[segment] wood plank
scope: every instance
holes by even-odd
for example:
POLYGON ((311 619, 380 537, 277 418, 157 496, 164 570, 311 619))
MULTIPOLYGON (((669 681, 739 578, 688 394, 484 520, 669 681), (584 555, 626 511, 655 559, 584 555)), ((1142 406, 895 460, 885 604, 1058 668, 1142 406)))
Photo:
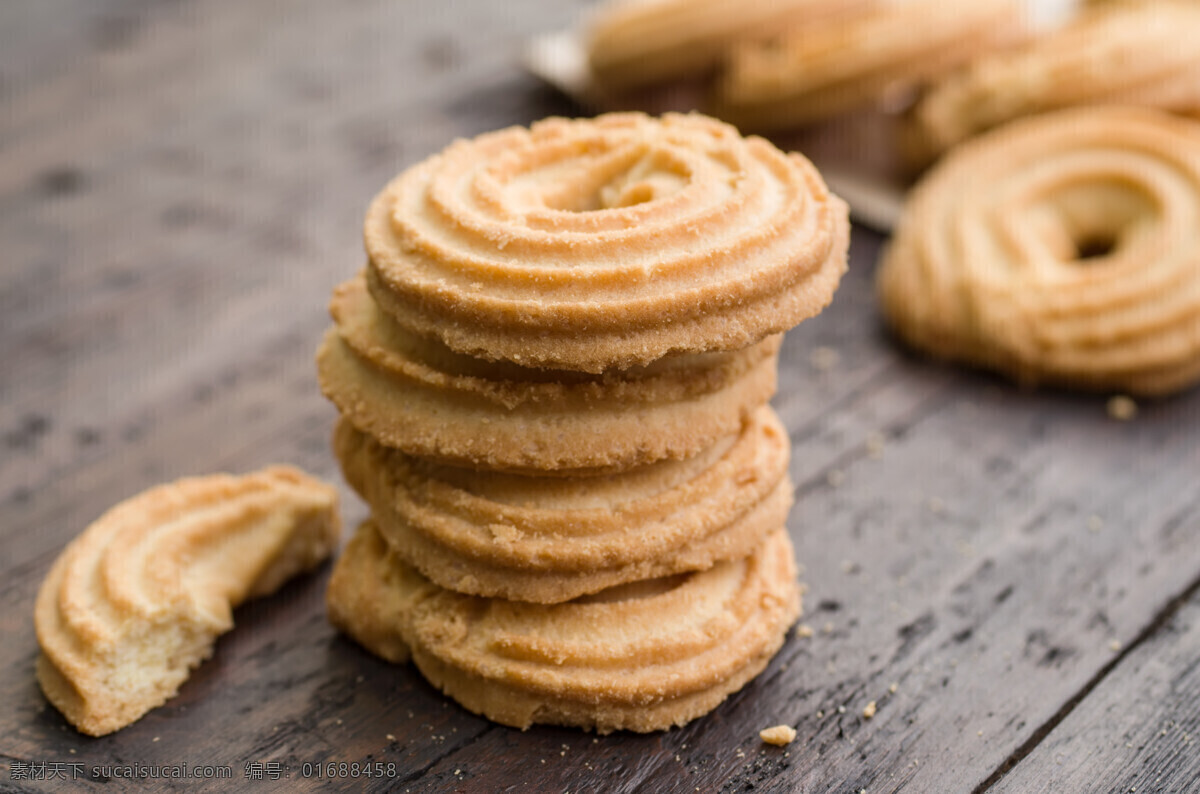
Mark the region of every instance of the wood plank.
MULTIPOLYGON (((936 366, 899 353, 880 331, 870 281, 880 237, 856 231, 851 272, 830 310, 788 336, 776 404, 792 434, 798 501, 789 524, 805 571, 812 638, 792 637, 765 674, 708 717, 666 735, 593 737, 573 730, 537 728, 524 733, 492 725, 446 701, 410 667, 385 665, 332 632, 321 601, 328 569, 236 614, 239 626, 171 703, 114 736, 93 740, 76 734, 43 699, 31 675, 36 646, 29 617, 38 583, 59 548, 108 505, 153 483, 189 473, 290 461, 334 479, 327 438, 334 412, 318 394, 312 362, 329 288, 357 268, 362 208, 389 176, 453 138, 572 109, 516 71, 513 55, 526 34, 562 26, 583 3, 473 4, 467 26, 463 6, 423 6, 420 15, 383 0, 344 4, 298 1, 282 16, 267 4, 191 0, 167 6, 109 3, 102 11, 135 8, 134 32, 120 45, 80 54, 68 72, 33 70, 0 117, 0 235, 7 259, 0 275, 0 604, 0 698, 0 779, 15 761, 229 764, 240 783, 248 762, 279 762, 293 777, 261 783, 268 790, 324 789, 330 781, 300 777, 305 762, 395 762, 394 780, 332 780, 333 790, 694 790, 929 791, 944 787, 949 769, 967 790, 985 783, 1081 693, 1091 692, 1115 659, 1110 643, 1130 644, 1200 575, 1199 508, 1193 482, 1200 449, 1199 394, 1148 405, 1131 424, 1110 421, 1102 398, 1022 392, 987 377, 936 366), (763 748, 756 732, 779 721, 796 725, 801 737, 789 748, 763 748), (813 351, 836 349, 837 363, 824 369, 813 351), (860 715, 871 699, 879 709, 870 721, 860 715)), ((366 512, 347 492, 349 522, 366 512)))
POLYGON ((1200 733, 1200 587, 1193 587, 1187 602, 1175 605, 1143 642, 1126 650, 1116 667, 1090 690, 1034 749, 990 790, 996 792, 1051 792, 1074 791, 1149 792, 1194 792, 1200 789, 1200 752, 1196 751, 1200 733))

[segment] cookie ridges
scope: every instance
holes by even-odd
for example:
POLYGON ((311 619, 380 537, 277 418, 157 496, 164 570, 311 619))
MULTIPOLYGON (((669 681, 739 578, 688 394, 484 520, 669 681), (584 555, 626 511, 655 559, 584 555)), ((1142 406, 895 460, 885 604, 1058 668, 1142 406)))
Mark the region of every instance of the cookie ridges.
POLYGON ((1069 110, 1015 122, 961 146, 949 155, 916 188, 876 275, 882 308, 894 330, 911 345, 938 356, 995 369, 1025 383, 1053 383, 1072 387, 1150 395, 1176 392, 1200 379, 1200 124, 1148 109, 1100 107, 1069 110))
POLYGON ((579 120, 553 119, 460 141, 401 174, 372 202, 365 224, 368 287, 377 302, 397 323, 416 335, 436 338, 452 350, 487 360, 507 360, 526 366, 595 372, 647 364, 671 353, 740 349, 793 326, 827 306, 845 269, 849 227, 845 204, 827 189, 814 167, 799 154, 784 154, 762 138, 743 138, 733 127, 703 116, 668 114, 659 119, 633 112, 579 120))
POLYGON ((787 434, 772 410, 763 407, 738 432, 685 461, 665 461, 611 475, 568 478, 527 477, 442 467, 386 449, 342 420, 335 434, 334 447, 348 481, 370 503, 374 522, 401 558, 438 584, 463 593, 545 603, 560 602, 623 583, 709 567, 718 561, 748 555, 766 534, 783 526, 793 498, 787 473, 790 447, 787 434))
POLYGON ((276 466, 246 476, 216 475, 185 479, 150 489, 113 507, 92 524, 63 551, 40 588, 35 607, 35 625, 42 653, 37 662, 37 677, 48 699, 83 733, 100 736, 122 728, 173 696, 195 666, 211 655, 216 636, 233 628, 232 609, 244 600, 272 593, 291 577, 317 566, 335 547, 339 531, 336 490, 290 467, 276 466))
POLYGON ((634 583, 571 602, 546 605, 467 596, 437 587, 388 553, 388 546, 369 522, 360 527, 334 571, 329 590, 330 617, 337 626, 373 652, 392 661, 412 660, 429 680, 468 709, 506 725, 527 729, 532 723, 573 725, 606 733, 621 729, 643 732, 668 729, 708 712, 761 671, 801 610, 792 546, 785 531, 772 532, 754 553, 698 573, 634 583))

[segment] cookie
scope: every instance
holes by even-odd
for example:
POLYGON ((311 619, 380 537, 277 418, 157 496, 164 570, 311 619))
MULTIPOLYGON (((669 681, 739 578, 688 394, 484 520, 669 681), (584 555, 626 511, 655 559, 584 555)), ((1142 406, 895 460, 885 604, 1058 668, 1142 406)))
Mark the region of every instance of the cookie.
POLYGON ((958 143, 1014 119, 1078 105, 1099 104, 1148 106, 1193 115, 1200 112, 1200 50, 1195 43, 1200 37, 1200 5, 1192 0, 1158 0, 1138 3, 1126 0, 1109 2, 1086 8, 1063 28, 1034 39, 1017 50, 983 58, 932 88, 915 108, 906 136, 907 157, 917 165, 929 162, 958 143))
POLYGON ((718 64, 729 47, 739 40, 773 36, 781 29, 814 20, 840 16, 853 8, 874 4, 871 0, 670 0, 618 0, 600 5, 588 27, 585 44, 591 76, 599 86, 610 91, 618 91, 689 77, 704 76, 718 64))
POLYGON ((1148 109, 1095 107, 1068 110, 1015 122, 956 148, 916 187, 878 272, 878 291, 885 317, 905 342, 934 355, 998 370, 1026 383, 1048 383, 1133 394, 1162 394, 1180 390, 1200 379, 1200 124, 1148 109))
POLYGON ((761 138, 743 138, 733 127, 700 115, 667 114, 660 119, 629 112, 579 120, 553 119, 460 141, 398 176, 372 203, 365 222, 368 288, 380 307, 410 334, 437 339, 453 351, 488 360, 506 360, 525 366, 597 373, 648 364, 669 354, 741 349, 790 328, 828 305, 846 267, 849 225, 846 205, 828 191, 814 167, 799 154, 786 155, 761 138))
POLYGON ((1027 35, 1021 0, 988 0, 959 5, 932 0, 886 3, 830 20, 807 22, 773 40, 746 42, 733 49, 718 86, 715 113, 744 129, 757 131, 787 129, 907 96, 920 84, 941 75, 987 51, 1007 48, 1027 35))
POLYGON ((643 732, 668 729, 705 714, 759 673, 783 642, 788 628, 800 614, 800 600, 791 544, 785 531, 773 532, 749 557, 719 564, 706 571, 631 584, 565 603, 544 605, 469 596, 442 589, 390 554, 382 537, 369 522, 360 528, 335 567, 327 595, 332 622, 371 652, 396 663, 410 658, 429 682, 471 711, 503 724, 524 729, 535 723, 577 726, 603 733, 621 729, 643 732))
POLYGON ((560 602, 623 583, 711 567, 717 561, 748 555, 765 535, 783 526, 793 498, 787 471, 791 444, 777 416, 766 406, 747 419, 741 430, 690 459, 657 463, 608 476, 549 478, 472 471, 436 465, 383 447, 342 420, 335 434, 334 447, 347 480, 373 508, 373 521, 402 558, 438 585, 464 593, 547 603, 560 602))
POLYGON ((489 362, 455 353, 435 340, 412 335, 377 307, 360 276, 336 288, 331 307, 336 326, 327 333, 317 356, 320 387, 349 421, 387 446, 449 464, 499 470, 549 473, 614 470, 665 459, 690 457, 722 437, 738 431, 741 422, 774 394, 780 337, 776 335, 741 350, 671 356, 645 366, 597 374, 527 368, 506 362, 489 362))
POLYGON ((219 475, 184 479, 148 490, 113 507, 76 538, 55 561, 39 592, 35 608, 35 626, 42 653, 37 662, 37 677, 46 696, 81 732, 98 737, 124 727, 173 696, 195 666, 211 655, 217 636, 233 628, 232 609, 246 599, 270 594, 293 576, 313 568, 329 555, 338 540, 337 494, 333 488, 290 467, 276 466, 242 477, 219 475))

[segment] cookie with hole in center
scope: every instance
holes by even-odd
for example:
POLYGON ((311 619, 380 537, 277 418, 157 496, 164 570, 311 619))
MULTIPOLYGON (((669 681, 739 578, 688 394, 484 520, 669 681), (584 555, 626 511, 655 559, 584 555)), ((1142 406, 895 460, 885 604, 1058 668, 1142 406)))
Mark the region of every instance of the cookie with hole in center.
POLYGON ((785 154, 763 138, 743 137, 734 127, 701 115, 619 113, 584 119, 554 118, 461 141, 399 175, 371 203, 364 226, 368 287, 377 304, 410 334, 437 340, 459 354, 525 366, 597 373, 647 365, 670 354, 730 351, 751 346, 820 312, 829 303, 845 269, 849 232, 847 205, 829 192, 814 166, 799 154, 785 154))
POLYGON ((787 471, 791 443, 772 409, 765 407, 746 420, 740 429, 697 455, 681 461, 664 461, 610 475, 548 478, 477 471, 441 466, 385 448, 343 420, 335 431, 334 448, 348 482, 372 505, 374 523, 402 559, 441 586, 464 593, 547 603, 559 602, 628 582, 707 568, 718 562, 748 555, 767 534, 783 526, 793 498, 787 471))
POLYGON ((1200 115, 1200 49, 1195 45, 1200 33, 1200 5, 1191 0, 1156 0, 1149 2, 1114 0, 1086 8, 1062 28, 1032 39, 1015 50, 984 56, 934 86, 915 107, 904 133, 905 154, 915 167, 926 164, 962 141, 1016 119, 1082 105, 1123 105, 1151 107, 1193 116, 1200 115))
POLYGON ((774 335, 744 349, 670 356, 643 366, 597 374, 523 367, 509 362, 488 361, 456 353, 434 339, 411 334, 377 306, 360 276, 337 287, 330 305, 335 325, 328 331, 316 357, 321 388, 348 421, 386 446, 446 464, 505 471, 562 474, 623 469, 660 460, 688 458, 733 432, 775 393, 780 335, 774 335))
POLYGON ((700 572, 633 583, 564 603, 545 605, 464 595, 436 586, 390 553, 389 547, 369 521, 360 528, 336 566, 327 595, 332 622, 370 651, 392 662, 411 660, 430 682, 469 710, 506 725, 527 729, 534 723, 578 726, 604 734, 620 729, 644 732, 669 729, 709 712, 760 672, 781 646, 788 628, 800 614, 800 596, 790 540, 782 530, 771 533, 751 555, 700 572))
POLYGON ((1200 379, 1200 124, 1150 109, 1099 107, 1062 111, 1013 123, 964 144, 939 163, 914 190, 876 276, 884 316, 898 335, 912 346, 935 355, 1000 371, 1022 382, 1151 395, 1179 391, 1200 379))
POLYGON ((829 20, 808 21, 769 40, 744 42, 731 50, 725 71, 717 82, 715 113, 748 131, 784 130, 860 109, 911 102, 915 90, 986 52, 1005 50, 1029 36, 1020 0, 980 0, 967 4, 949 4, 936 0, 911 0, 873 6, 829 20))
POLYGON ((772 37, 782 29, 837 17, 862 7, 875 5, 880 0, 610 0, 597 7, 587 27, 585 44, 591 76, 599 88, 609 93, 618 93, 661 82, 691 78, 708 78, 730 47, 741 41, 772 37))

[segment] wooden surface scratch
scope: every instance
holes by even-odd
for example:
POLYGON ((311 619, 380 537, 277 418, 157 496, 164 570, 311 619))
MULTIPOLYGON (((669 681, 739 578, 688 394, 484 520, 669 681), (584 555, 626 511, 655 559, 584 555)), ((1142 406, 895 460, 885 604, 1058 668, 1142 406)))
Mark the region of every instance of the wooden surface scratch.
MULTIPOLYGON (((327 443, 335 411, 318 393, 313 362, 330 288, 362 266, 361 220, 367 201, 392 175, 456 138, 575 109, 520 70, 517 55, 529 36, 567 26, 587 4, 526 0, 508 3, 241 3, 234 0, 51 0, 0 5, 0 570, 0 791, 54 790, 54 781, 30 779, 36 764, 79 764, 81 790, 104 789, 95 771, 121 764, 227 765, 234 781, 141 781, 148 790, 260 790, 725 792, 1198 791, 1197 655, 1200 650, 1200 393, 1144 404, 1133 422, 1113 421, 1101 396, 1024 391, 988 376, 929 363, 899 350, 880 328, 871 277, 882 237, 856 229, 850 271, 830 310, 787 336, 775 404, 791 433, 797 502, 788 522, 808 589, 803 625, 759 678, 708 716, 667 734, 595 736, 563 728, 507 729, 467 713, 432 689, 411 667, 386 665, 335 633, 323 614, 328 568, 236 613, 237 626, 173 700, 123 731, 97 740, 77 734, 43 698, 33 677, 32 600, 60 548, 110 505, 155 483, 188 474, 289 462, 341 483, 327 443), (779 723, 796 727, 798 738, 785 748, 764 745, 758 731, 779 723), (342 764, 383 763, 388 777, 354 777, 342 764)), ((343 485, 349 527, 367 512, 343 485)))

